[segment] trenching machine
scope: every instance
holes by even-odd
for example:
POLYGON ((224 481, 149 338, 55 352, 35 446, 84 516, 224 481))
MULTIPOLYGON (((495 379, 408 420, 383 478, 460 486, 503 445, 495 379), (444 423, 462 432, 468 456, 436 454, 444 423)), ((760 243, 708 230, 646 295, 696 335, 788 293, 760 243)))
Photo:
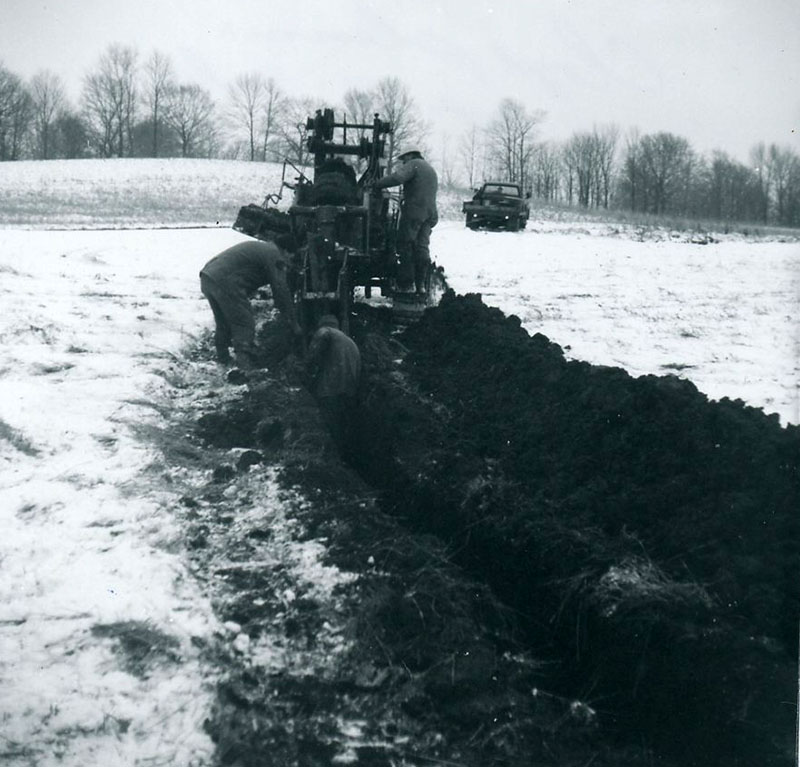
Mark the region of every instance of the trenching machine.
POLYGON ((314 161, 312 179, 289 161, 284 161, 280 191, 267 196, 262 205, 250 204, 241 208, 232 228, 255 238, 274 242, 293 253, 293 267, 290 281, 301 324, 306 331, 313 329, 322 314, 331 313, 337 316, 343 330, 349 333, 349 320, 356 289, 361 287, 365 299, 371 298, 373 289, 379 289, 381 297, 390 299, 398 322, 410 322, 435 300, 433 295, 445 285, 442 270, 431 264, 424 295, 402 294, 394 290, 398 262, 397 247, 400 196, 372 188, 371 182, 383 175, 386 137, 393 127, 375 115, 372 124, 337 122, 331 109, 325 109, 306 119, 306 145, 314 161), (285 187, 293 191, 293 201, 287 211, 278 208, 285 187), (345 157, 353 158, 365 168, 358 178, 353 164, 346 162, 345 157), (288 166, 298 174, 293 183, 286 180, 288 166))

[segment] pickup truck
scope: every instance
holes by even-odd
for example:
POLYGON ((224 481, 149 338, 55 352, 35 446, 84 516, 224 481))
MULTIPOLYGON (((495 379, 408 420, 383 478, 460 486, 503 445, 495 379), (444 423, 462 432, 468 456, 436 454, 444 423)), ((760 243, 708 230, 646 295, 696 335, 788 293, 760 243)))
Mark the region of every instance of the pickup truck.
POLYGON ((466 226, 470 229, 485 228, 503 228, 515 231, 526 227, 530 212, 528 200, 530 193, 524 194, 520 185, 512 182, 497 182, 491 181, 483 184, 475 193, 472 199, 463 203, 462 210, 466 217, 466 226))

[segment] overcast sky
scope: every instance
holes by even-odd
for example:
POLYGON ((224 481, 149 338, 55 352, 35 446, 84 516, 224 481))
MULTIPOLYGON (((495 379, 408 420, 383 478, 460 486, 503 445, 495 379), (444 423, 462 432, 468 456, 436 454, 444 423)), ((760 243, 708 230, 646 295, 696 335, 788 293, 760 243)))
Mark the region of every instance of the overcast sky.
POLYGON ((444 133, 454 142, 470 125, 485 126, 504 97, 513 97, 529 109, 547 112, 538 138, 560 140, 575 132, 614 122, 624 131, 636 127, 643 133, 665 130, 687 137, 700 152, 720 148, 745 161, 753 144, 762 141, 800 148, 800 0, 462 0, 284 0, 2 0, 0 27, 0 63, 26 80, 42 68, 60 72, 75 103, 85 74, 95 68, 103 51, 112 43, 134 46, 143 60, 155 49, 170 56, 179 81, 199 83, 221 101, 236 76, 254 70, 273 77, 286 94, 339 103, 348 87, 371 88, 384 76, 396 76, 406 84, 422 115, 436 128, 430 142, 436 150, 444 133))

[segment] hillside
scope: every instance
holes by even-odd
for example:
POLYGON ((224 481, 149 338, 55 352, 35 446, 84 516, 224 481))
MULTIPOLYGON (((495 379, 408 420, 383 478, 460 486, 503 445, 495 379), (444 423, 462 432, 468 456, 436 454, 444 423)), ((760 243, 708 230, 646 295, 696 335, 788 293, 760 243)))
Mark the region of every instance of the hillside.
MULTIPOLYGON (((172 158, 168 159, 135 159, 24 161, 4 164, 0 180, 0 227, 88 228, 229 227, 241 206, 250 203, 262 204, 267 195, 281 192, 283 164, 172 158)), ((446 209, 461 209, 456 197, 448 204, 446 193, 442 198, 446 209)), ((285 181, 293 183, 298 173, 287 165, 285 181)), ((283 207, 291 202, 291 191, 284 190, 283 207)))

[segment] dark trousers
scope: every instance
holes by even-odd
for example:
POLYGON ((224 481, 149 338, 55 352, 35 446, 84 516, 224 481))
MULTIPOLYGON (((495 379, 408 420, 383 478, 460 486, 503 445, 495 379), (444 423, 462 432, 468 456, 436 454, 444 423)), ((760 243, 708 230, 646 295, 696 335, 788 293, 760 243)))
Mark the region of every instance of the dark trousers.
POLYGON ((210 304, 215 322, 215 330, 214 339, 217 356, 220 361, 230 360, 228 348, 233 346, 237 359, 237 363, 245 366, 252 363, 253 359, 255 331, 255 321, 250 301, 242 291, 232 290, 201 273, 201 291, 210 304))
POLYGON ((430 251, 429 247, 432 227, 429 221, 402 215, 398 230, 398 248, 400 259, 398 281, 400 289, 412 289, 423 290, 430 265, 430 251))
POLYGON ((333 396, 319 397, 317 399, 322 419, 343 459, 349 461, 357 455, 358 449, 358 404, 356 396, 343 394, 333 396))

